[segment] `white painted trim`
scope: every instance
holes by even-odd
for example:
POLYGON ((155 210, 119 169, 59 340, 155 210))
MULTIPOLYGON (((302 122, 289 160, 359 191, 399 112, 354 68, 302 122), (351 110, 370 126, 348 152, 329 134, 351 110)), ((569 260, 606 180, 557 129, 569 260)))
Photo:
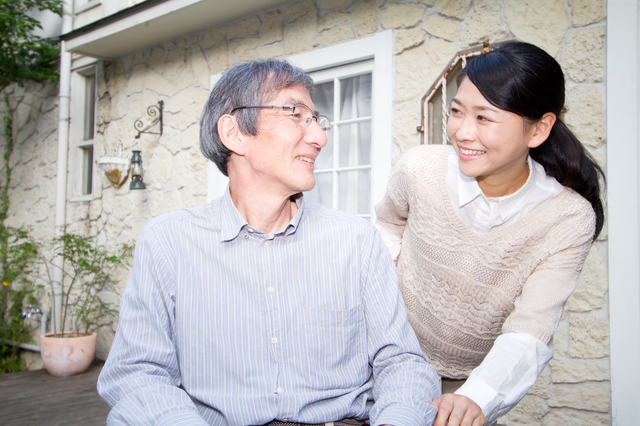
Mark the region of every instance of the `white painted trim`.
POLYGON ((640 176, 638 172, 640 168, 639 94, 639 34, 638 27, 639 13, 637 0, 608 0, 607 12, 607 115, 608 213, 610 332, 611 389, 612 404, 611 413, 613 426, 633 425, 638 423, 637 405, 640 400, 640 304, 640 176))

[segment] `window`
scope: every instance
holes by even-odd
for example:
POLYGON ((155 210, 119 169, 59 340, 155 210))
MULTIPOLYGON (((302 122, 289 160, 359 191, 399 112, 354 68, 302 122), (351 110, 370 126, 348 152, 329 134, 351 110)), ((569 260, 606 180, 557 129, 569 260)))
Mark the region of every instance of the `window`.
MULTIPOLYGON (((317 187, 305 195, 308 201, 320 203, 356 214, 371 221, 375 220, 374 204, 382 199, 390 176, 393 141, 392 130, 393 104, 393 33, 389 30, 367 37, 290 56, 285 59, 308 72, 316 82, 316 92, 313 97, 316 108, 331 119, 333 127, 328 137, 329 142, 315 163, 317 187)), ((229 181, 219 172, 214 164, 210 162, 208 178, 208 200, 222 195, 229 181)), ((219 79, 221 74, 211 75, 211 88, 219 79)))
POLYGON ((307 194, 308 201, 319 203, 357 215, 371 220, 372 124, 372 79, 373 61, 366 61, 311 73, 316 90, 312 97, 317 110, 328 116, 332 123, 332 130, 327 134, 328 142, 316 160, 315 167, 316 187, 307 194))
POLYGON ((418 129, 421 133, 421 143, 436 144, 447 144, 446 129, 446 122, 448 115, 447 110, 457 90, 457 78, 461 71, 466 67, 467 61, 478 55, 484 50, 490 48, 486 42, 484 45, 459 52, 440 75, 422 99, 422 111, 421 115, 422 121, 418 129))
POLYGON ((71 91, 70 150, 71 173, 70 180, 72 201, 83 201, 91 198, 93 190, 93 175, 95 122, 96 88, 95 67, 89 67, 77 71, 72 74, 71 91))

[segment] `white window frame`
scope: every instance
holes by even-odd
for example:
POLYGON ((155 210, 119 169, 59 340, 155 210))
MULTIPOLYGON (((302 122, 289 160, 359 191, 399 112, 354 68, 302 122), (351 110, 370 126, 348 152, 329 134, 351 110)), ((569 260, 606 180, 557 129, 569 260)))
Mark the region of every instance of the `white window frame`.
POLYGON ((69 139, 69 169, 68 190, 70 202, 84 202, 92 200, 94 192, 93 188, 96 178, 95 149, 92 163, 91 190, 88 194, 82 194, 82 188, 84 183, 83 162, 83 152, 85 148, 94 147, 96 129, 95 116, 97 101, 97 89, 95 60, 90 61, 81 61, 72 69, 71 78, 69 139), (85 140, 86 89, 87 76, 94 76, 94 89, 96 93, 94 99, 93 138, 85 140))
MULTIPOLYGON (((346 64, 373 59, 372 88, 373 95, 372 126, 372 143, 371 162, 372 166, 371 181, 371 201, 373 205, 383 198, 392 169, 391 161, 393 149, 393 91, 394 87, 393 34, 392 30, 387 30, 371 36, 286 57, 288 61, 309 73, 346 64)), ((213 163, 209 161, 208 180, 208 200, 216 198, 223 194, 228 184, 228 178, 222 175, 213 163)), ((211 75, 211 89, 223 74, 222 73, 211 75)), ((372 208, 372 221, 375 221, 375 213, 372 208)))

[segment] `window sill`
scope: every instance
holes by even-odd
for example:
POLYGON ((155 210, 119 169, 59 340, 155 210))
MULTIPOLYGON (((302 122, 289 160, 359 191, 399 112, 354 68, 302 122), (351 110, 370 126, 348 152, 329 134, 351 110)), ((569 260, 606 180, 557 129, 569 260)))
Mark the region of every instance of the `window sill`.
POLYGON ((87 194, 87 195, 71 197, 69 198, 68 202, 74 203, 75 202, 88 202, 93 200, 94 199, 93 194, 87 194))

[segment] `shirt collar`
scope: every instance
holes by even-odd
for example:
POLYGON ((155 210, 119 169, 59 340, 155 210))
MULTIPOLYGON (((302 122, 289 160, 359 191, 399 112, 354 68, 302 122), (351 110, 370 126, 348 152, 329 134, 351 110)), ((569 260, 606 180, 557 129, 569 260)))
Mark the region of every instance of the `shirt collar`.
MULTIPOLYGON (((231 199, 229 185, 221 199, 221 238, 222 242, 234 240, 244 228, 249 226, 247 222, 241 215, 231 199)), ((291 197, 295 200, 297 207, 297 211, 290 223, 285 226, 283 230, 274 235, 282 234, 289 235, 296 231, 301 219, 304 208, 304 198, 302 192, 291 197)))
POLYGON ((527 162, 529 170, 529 175, 524 185, 514 193, 503 197, 486 198, 479 186, 475 178, 466 176, 460 170, 458 173, 459 209, 476 199, 478 197, 482 197, 487 203, 492 202, 496 203, 498 208, 498 213, 503 220, 515 209, 519 206, 535 186, 538 170, 533 164, 530 156, 527 156, 527 162))

